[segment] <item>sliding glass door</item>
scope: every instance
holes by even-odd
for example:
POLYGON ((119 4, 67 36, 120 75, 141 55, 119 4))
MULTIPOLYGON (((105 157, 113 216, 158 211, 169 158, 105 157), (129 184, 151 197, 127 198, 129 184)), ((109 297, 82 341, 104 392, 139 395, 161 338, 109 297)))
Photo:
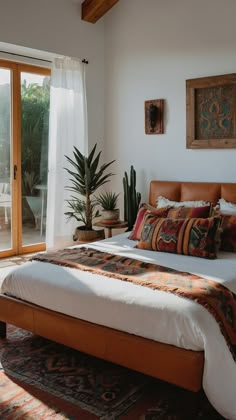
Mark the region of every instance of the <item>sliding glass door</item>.
POLYGON ((48 136, 50 71, 47 69, 26 65, 0 61, 0 256, 12 255, 45 249, 46 208, 47 196, 48 136))

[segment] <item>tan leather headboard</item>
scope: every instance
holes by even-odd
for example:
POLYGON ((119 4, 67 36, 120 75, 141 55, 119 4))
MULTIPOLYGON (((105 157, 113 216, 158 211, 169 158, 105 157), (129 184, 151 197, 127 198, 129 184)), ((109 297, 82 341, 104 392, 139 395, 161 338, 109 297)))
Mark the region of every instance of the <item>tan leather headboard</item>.
POLYGON ((215 205, 219 199, 219 198, 223 198, 227 201, 231 202, 236 203, 236 183, 222 183, 200 182, 187 182, 165 181, 151 181, 150 186, 149 202, 152 206, 156 206, 157 197, 162 196, 171 200, 178 201, 200 200, 204 200, 212 202, 215 205))

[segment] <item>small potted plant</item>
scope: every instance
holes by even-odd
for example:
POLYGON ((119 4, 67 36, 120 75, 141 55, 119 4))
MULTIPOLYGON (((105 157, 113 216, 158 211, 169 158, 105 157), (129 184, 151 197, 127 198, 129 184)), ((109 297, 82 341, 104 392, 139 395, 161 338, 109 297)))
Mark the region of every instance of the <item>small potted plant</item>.
POLYGON ((100 204, 101 208, 102 208, 101 213, 102 219, 101 221, 105 224, 111 224, 116 223, 119 221, 120 211, 117 207, 117 204, 119 193, 118 194, 114 192, 109 191, 105 191, 105 192, 96 197, 97 203, 100 204))

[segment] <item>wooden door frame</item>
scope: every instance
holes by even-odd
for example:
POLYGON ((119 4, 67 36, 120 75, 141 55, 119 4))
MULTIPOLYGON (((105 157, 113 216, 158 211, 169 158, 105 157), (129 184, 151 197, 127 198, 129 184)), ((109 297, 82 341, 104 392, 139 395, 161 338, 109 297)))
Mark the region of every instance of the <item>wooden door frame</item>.
POLYGON ((0 258, 9 257, 15 255, 23 254, 45 250, 45 242, 41 243, 22 246, 22 192, 21 181, 22 177, 21 168, 21 83, 20 76, 22 72, 41 75, 50 76, 51 72, 50 69, 42 67, 5 60, 0 59, 0 68, 5 68, 11 70, 11 116, 11 149, 12 153, 11 158, 11 177, 10 177, 12 185, 12 224, 11 228, 12 240, 12 249, 3 251, 0 251, 0 258), (14 179, 14 164, 17 168, 17 172, 16 179, 14 179))

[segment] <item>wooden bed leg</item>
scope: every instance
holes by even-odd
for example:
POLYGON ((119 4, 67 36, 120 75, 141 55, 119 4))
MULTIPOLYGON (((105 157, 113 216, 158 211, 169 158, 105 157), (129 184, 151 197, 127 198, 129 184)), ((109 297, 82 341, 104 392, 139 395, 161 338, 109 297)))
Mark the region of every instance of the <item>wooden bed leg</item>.
POLYGON ((5 338, 6 336, 6 323, 1 321, 0 322, 0 338, 5 338))

